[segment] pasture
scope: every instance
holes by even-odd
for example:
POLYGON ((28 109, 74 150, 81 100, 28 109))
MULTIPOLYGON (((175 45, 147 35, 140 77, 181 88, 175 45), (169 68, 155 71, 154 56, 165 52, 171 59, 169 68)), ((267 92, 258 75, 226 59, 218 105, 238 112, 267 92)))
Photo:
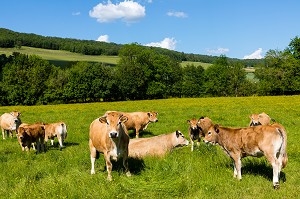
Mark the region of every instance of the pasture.
MULTIPOLYGON (((22 121, 27 123, 64 121, 68 126, 68 136, 65 142, 65 148, 60 152, 55 139, 56 146, 48 148, 46 153, 37 154, 33 151, 28 152, 22 152, 16 137, 0 141, 0 198, 140 198, 231 198, 299 198, 300 188, 300 147, 298 142, 300 138, 300 96, 278 96, 274 97, 203 98, 194 98, 98 103, 37 106, 22 106, 0 107, 0 114, 16 110, 22 113, 21 117, 22 121), (272 184, 272 168, 264 157, 260 158, 247 157, 242 160, 242 181, 233 178, 232 160, 217 146, 207 145, 202 142, 199 146, 195 146, 194 152, 190 152, 190 146, 178 148, 163 158, 148 157, 141 160, 129 159, 129 168, 133 177, 127 177, 123 170, 122 164, 113 163, 112 182, 106 181, 107 173, 102 153, 95 164, 96 175, 90 175, 91 166, 88 143, 90 123, 96 118, 104 114, 108 110, 133 111, 157 111, 159 122, 150 124, 146 130, 140 134, 140 137, 148 137, 160 134, 173 132, 178 129, 188 137, 188 125, 187 120, 195 117, 208 116, 216 123, 226 126, 235 127, 244 127, 249 125, 249 114, 264 112, 286 127, 288 138, 287 152, 289 160, 286 168, 282 171, 279 190, 274 190, 272 184)), ((131 139, 136 135, 130 131, 131 139)))

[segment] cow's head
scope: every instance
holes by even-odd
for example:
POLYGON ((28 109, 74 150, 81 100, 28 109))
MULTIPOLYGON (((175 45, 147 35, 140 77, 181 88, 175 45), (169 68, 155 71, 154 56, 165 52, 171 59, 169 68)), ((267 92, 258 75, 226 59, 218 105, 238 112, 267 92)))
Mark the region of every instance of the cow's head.
POLYGON ((194 118, 190 119, 192 120, 187 120, 187 124, 188 123, 190 128, 194 130, 198 129, 198 120, 194 118))
POLYGON ((176 145, 174 146, 185 146, 189 144, 189 142, 182 133, 178 130, 177 129, 175 134, 176 136, 176 145))
POLYGON ((28 129, 23 127, 19 127, 18 130, 17 138, 18 138, 19 143, 23 144, 21 145, 24 146, 25 142, 26 138, 27 140, 28 134, 28 129))
POLYGON ((210 118, 206 117, 200 117, 198 121, 197 126, 199 127, 200 131, 200 136, 203 137, 204 137, 208 130, 211 125, 213 125, 212 120, 210 118))
POLYGON ((120 131, 124 131, 124 128, 126 128, 124 124, 128 119, 127 117, 122 115, 123 114, 119 114, 116 112, 110 112, 108 113, 107 113, 103 116, 99 118, 99 121, 102 123, 106 123, 107 127, 108 136, 111 138, 118 138, 119 136, 120 131))
POLYGON ((209 143, 213 144, 213 145, 218 143, 218 137, 219 129, 219 125, 217 124, 213 125, 211 125, 208 129, 207 133, 205 133, 205 136, 203 140, 205 143, 209 143))
POLYGON ((257 126, 262 124, 259 122, 259 114, 252 114, 249 116, 250 120, 250 126, 257 126))
POLYGON ((157 115, 159 114, 156 112, 150 111, 152 112, 148 112, 147 114, 150 122, 158 122, 157 115))

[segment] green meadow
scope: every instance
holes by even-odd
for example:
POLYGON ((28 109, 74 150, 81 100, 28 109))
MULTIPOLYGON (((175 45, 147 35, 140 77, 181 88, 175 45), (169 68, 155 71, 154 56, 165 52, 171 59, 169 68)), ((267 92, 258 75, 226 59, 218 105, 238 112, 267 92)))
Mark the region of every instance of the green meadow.
MULTIPOLYGON (((54 147, 48 147, 48 151, 36 155, 34 151, 22 152, 16 137, 0 140, 0 198, 115 198, 189 198, 193 199, 202 198, 241 198, 245 199, 262 198, 299 198, 300 190, 300 147, 298 142, 300 138, 300 96, 276 96, 274 97, 203 98, 168 99, 160 100, 112 102, 81 104, 0 107, 0 114, 16 110, 22 113, 21 118, 24 123, 65 121, 68 126, 68 136, 65 142, 65 148, 60 152, 56 139, 54 147), (129 178, 125 175, 121 162, 113 163, 112 182, 106 180, 105 162, 101 153, 95 164, 96 175, 90 175, 91 166, 88 143, 89 135, 89 125, 94 119, 104 114, 108 110, 133 111, 157 111, 159 121, 154 124, 149 124, 148 128, 139 135, 143 137, 148 137, 180 130, 187 136, 188 125, 187 120, 195 117, 208 116, 216 123, 226 126, 237 127, 244 127, 249 125, 249 114, 264 112, 286 127, 288 138, 287 152, 289 160, 286 168, 282 170, 279 190, 274 190, 272 183, 272 167, 264 157, 260 158, 247 157, 242 160, 242 180, 238 181, 233 176, 232 160, 217 146, 207 145, 202 142, 192 153, 189 146, 177 148, 163 158, 147 157, 141 160, 129 159, 129 168, 133 175, 129 178)), ((130 130, 130 137, 134 138, 134 133, 130 130)))

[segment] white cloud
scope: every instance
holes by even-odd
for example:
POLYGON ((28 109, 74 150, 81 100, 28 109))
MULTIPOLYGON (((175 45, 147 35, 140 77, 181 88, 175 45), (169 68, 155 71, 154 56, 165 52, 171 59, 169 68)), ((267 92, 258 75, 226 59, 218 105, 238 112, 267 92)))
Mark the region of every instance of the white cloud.
POLYGON ((109 40, 109 36, 107 35, 101 35, 101 37, 100 35, 96 41, 106 42, 109 43, 110 41, 109 40))
POLYGON ((187 14, 183 12, 170 11, 166 13, 168 14, 166 15, 180 18, 186 18, 187 16, 187 14))
POLYGON ((207 49, 207 52, 210 54, 223 54, 230 51, 229 50, 228 48, 218 48, 216 49, 207 49))
POLYGON ((159 42, 153 42, 146 44, 145 45, 145 46, 149 46, 158 47, 165 48, 171 50, 175 50, 177 41, 173 38, 165 38, 165 39, 159 42))
POLYGON ((111 22, 115 20, 121 19, 126 22, 128 23, 135 22, 144 17, 145 15, 145 7, 140 5, 140 4, 131 0, 126 0, 122 2, 114 4, 109 0, 108 0, 107 4, 103 3, 104 4, 100 3, 93 8, 93 9, 89 11, 89 16, 97 19, 98 22, 103 23, 107 22, 111 22))
POLYGON ((262 59, 263 58, 262 53, 262 48, 257 49, 256 51, 249 55, 245 55, 243 59, 262 59))

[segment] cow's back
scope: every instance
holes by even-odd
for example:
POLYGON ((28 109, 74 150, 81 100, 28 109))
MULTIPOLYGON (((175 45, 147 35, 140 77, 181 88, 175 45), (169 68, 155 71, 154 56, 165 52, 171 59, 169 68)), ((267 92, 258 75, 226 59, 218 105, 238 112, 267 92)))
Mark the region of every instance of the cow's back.
POLYGON ((13 116, 8 113, 4 113, 4 114, 0 116, 0 124, 1 128, 5 129, 6 130, 12 130, 14 124, 14 120, 13 116))

